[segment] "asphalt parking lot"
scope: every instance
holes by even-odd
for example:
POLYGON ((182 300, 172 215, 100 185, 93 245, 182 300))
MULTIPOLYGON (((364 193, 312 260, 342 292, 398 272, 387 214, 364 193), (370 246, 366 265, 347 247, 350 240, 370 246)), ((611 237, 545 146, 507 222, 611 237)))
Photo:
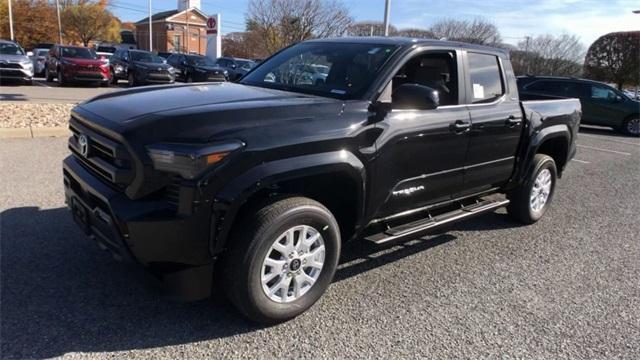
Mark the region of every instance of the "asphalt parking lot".
POLYGON ((69 86, 65 86, 62 92, 57 82, 46 82, 44 78, 34 78, 32 86, 29 86, 14 82, 10 83, 3 83, 0 87, 0 101, 23 102, 54 103, 77 103, 98 95, 127 87, 127 81, 120 81, 118 85, 111 85, 108 87, 100 87, 93 84, 74 84, 69 86))
POLYGON ((0 142, 0 255, 1 276, 0 335, 2 358, 45 358, 57 356, 103 358, 122 357, 145 358, 480 358, 640 358, 640 139, 619 136, 607 130, 583 129, 578 141, 578 154, 559 183, 552 207, 539 223, 525 227, 510 221, 502 210, 453 226, 449 231, 385 249, 359 243, 346 246, 336 279, 323 298, 309 312, 285 324, 264 328, 245 321, 223 298, 187 304, 164 298, 158 290, 139 281, 135 270, 116 262, 80 233, 63 204, 61 161, 66 154, 66 138, 5 139, 0 142))

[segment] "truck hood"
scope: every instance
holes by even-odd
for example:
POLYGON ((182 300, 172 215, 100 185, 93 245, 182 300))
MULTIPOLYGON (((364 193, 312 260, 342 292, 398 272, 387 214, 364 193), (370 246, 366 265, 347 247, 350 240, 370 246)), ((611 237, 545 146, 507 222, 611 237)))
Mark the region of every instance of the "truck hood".
POLYGON ((119 91, 98 96, 81 104, 73 111, 77 117, 83 118, 112 133, 134 136, 138 139, 159 140, 173 139, 208 140, 214 135, 242 128, 273 125, 274 121, 280 126, 283 121, 339 114, 343 104, 340 100, 232 83, 211 83, 206 84, 163 85, 119 91), (311 112, 309 107, 314 107, 315 111, 311 112))

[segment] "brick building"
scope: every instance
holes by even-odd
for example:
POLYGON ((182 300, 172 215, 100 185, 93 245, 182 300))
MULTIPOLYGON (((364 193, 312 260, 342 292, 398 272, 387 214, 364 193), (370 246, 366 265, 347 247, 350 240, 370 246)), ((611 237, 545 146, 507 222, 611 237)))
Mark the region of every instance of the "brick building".
MULTIPOLYGON (((207 16, 198 7, 192 7, 187 9, 180 9, 165 11, 152 15, 152 43, 154 52, 188 52, 206 55, 206 24, 207 16), (187 36, 187 28, 190 35, 191 36, 187 36)), ((147 17, 135 23, 136 28, 135 35, 139 49, 149 50, 149 18, 147 17)))

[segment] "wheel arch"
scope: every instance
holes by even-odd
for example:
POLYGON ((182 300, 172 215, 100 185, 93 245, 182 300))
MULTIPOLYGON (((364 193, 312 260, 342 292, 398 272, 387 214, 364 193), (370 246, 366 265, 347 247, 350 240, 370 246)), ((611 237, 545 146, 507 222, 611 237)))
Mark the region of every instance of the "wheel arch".
POLYGON ((353 154, 345 150, 326 153, 307 155, 264 163, 249 170, 224 187, 214 199, 211 226, 210 251, 214 256, 224 250, 231 230, 245 217, 257 208, 280 197, 289 196, 304 196, 320 202, 332 212, 338 221, 343 239, 351 237, 360 227, 364 216, 365 168, 361 161, 353 154))

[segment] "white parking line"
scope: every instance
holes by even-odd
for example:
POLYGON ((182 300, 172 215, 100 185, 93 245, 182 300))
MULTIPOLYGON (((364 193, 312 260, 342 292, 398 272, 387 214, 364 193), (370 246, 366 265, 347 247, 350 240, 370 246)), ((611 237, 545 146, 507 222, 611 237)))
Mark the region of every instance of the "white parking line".
POLYGON ((572 161, 574 161, 585 164, 590 164, 590 162, 582 160, 576 159, 572 159, 572 161))
POLYGON ((595 150, 606 152, 613 153, 626 156, 631 156, 631 153, 617 151, 606 149, 599 148, 595 147, 587 146, 578 144, 577 147, 585 148, 595 150))
POLYGON ((624 144, 631 145, 640 146, 640 141, 636 143, 608 138, 600 136, 590 135, 583 134, 579 134, 579 137, 587 137, 592 138, 599 139, 603 141, 609 141, 624 144))

